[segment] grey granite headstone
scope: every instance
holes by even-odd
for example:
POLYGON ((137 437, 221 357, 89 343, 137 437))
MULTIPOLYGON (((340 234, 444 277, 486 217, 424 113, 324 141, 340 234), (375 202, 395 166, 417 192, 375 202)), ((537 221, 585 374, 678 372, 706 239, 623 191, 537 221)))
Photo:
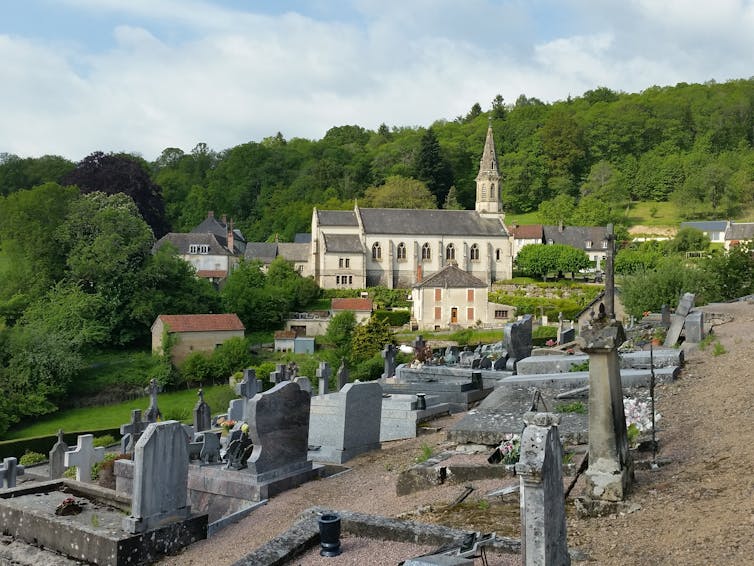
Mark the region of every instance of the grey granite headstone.
POLYGON ((66 467, 76 466, 76 480, 83 482, 91 482, 91 471, 92 467, 95 463, 100 462, 104 459, 105 447, 93 447, 94 436, 90 434, 79 435, 77 439, 77 445, 74 450, 66 452, 64 456, 64 463, 66 467))
POLYGON ((575 328, 570 328, 566 329, 560 330, 558 344, 566 344, 575 340, 576 335, 575 328))
POLYGON ((236 422, 244 420, 245 416, 245 408, 247 403, 247 399, 232 399, 229 403, 227 414, 228 415, 228 419, 236 422))
POLYGON ((221 448, 219 432, 207 431, 195 433, 193 441, 189 447, 194 446, 200 461, 204 464, 221 462, 221 456, 220 452, 221 448))
POLYGON ((492 361, 490 357, 485 355, 481 359, 479 365, 479 369, 487 370, 491 370, 492 368, 492 361))
POLYGON ((57 434, 57 441, 49 452, 49 475, 50 479, 62 478, 66 468, 65 463, 65 454, 68 450, 68 445, 65 443, 64 438, 63 431, 59 430, 57 434))
POLYGON ((157 526, 184 519, 190 516, 187 494, 188 468, 189 464, 188 440, 180 422, 172 420, 164 422, 150 424, 136 445, 134 456, 134 470, 131 515, 123 519, 123 529, 131 533, 145 532, 157 526))
POLYGON ((515 363, 519 360, 530 357, 532 349, 532 315, 526 313, 521 320, 505 325, 505 348, 509 356, 509 364, 513 363, 513 369, 515 369, 515 363))
POLYGON ((426 341, 424 340, 422 335, 418 335, 413 342, 414 353, 418 356, 422 352, 423 352, 426 345, 426 341))
POLYGON ((670 326, 671 322, 671 318, 669 306, 666 304, 661 305, 661 325, 666 329, 670 326))
POLYGON ((276 364, 276 370, 270 373, 270 382, 273 384, 278 384, 284 382, 287 378, 287 369, 285 364, 276 364))
POLYGON ((687 316, 691 310, 694 306, 695 300, 695 294, 691 293, 684 293, 682 297, 680 298, 675 314, 682 316, 687 316))
POLYGON ((312 394, 313 390, 311 382, 308 377, 304 376, 298 376, 292 381, 299 385, 302 390, 306 392, 310 395, 312 394))
POLYGON ((160 389, 156 379, 152 378, 148 389, 150 397, 150 404, 145 414, 145 420, 149 423, 157 422, 162 416, 158 406, 157 395, 160 389))
POLYGON ((459 365, 462 367, 471 367, 474 357, 474 353, 469 351, 462 351, 459 356, 459 365))
POLYGON ((150 423, 142 421, 142 411, 139 409, 135 409, 131 411, 131 420, 129 424, 121 425, 120 432, 122 436, 121 441, 121 453, 132 453, 137 442, 141 435, 148 425, 150 423))
POLYGON ((685 337, 687 342, 692 343, 698 343, 702 341, 705 335, 704 330, 704 313, 701 311, 692 311, 687 315, 685 323, 685 337))
POLYGON ((504 371, 506 368, 506 359, 505 357, 501 357, 496 359, 492 365, 492 369, 496 371, 504 371))
POLYGON ((475 353, 474 356, 471 361, 471 368, 474 369, 479 369, 482 358, 480 357, 475 353))
POLYGON ((254 446, 253 453, 247 462, 248 470, 255 480, 261 482, 278 478, 284 474, 311 468, 311 463, 307 460, 310 411, 310 395, 293 382, 288 381, 277 385, 271 389, 253 398, 249 403, 249 434, 254 446))
POLYGON ((344 357, 341 361, 340 367, 337 372, 337 389, 340 390, 349 382, 349 372, 345 362, 344 357))
POLYGON ((193 422, 194 432, 197 433, 211 429, 211 410, 209 405, 205 402, 204 397, 203 389, 199 388, 198 395, 199 399, 193 410, 193 422))
POLYGON ((520 492, 522 527, 522 564, 526 566, 555 565, 567 566, 571 563, 566 541, 566 520, 562 471, 562 448, 558 431, 559 415, 548 413, 525 413, 524 418, 525 428, 521 438, 520 451, 520 459, 515 468, 520 478, 520 492))
POLYGON ((256 376, 255 369, 244 369, 242 381, 236 386, 236 393, 246 400, 248 400, 261 391, 261 384, 256 376))
POLYGON ((319 363, 319 366, 316 371, 316 376, 318 379, 319 391, 319 395, 324 395, 328 394, 329 390, 329 380, 332 373, 331 369, 328 363, 324 361, 319 363))
POLYGON ((397 351, 396 347, 391 343, 384 347, 381 353, 384 360, 384 371, 381 377, 384 378, 390 378, 395 376, 396 359, 397 351))
POLYGON ((674 315, 671 316, 671 322, 667 332, 664 344, 665 347, 672 347, 678 342, 688 314, 694 306, 695 296, 693 293, 684 293, 679 302, 674 315))
POLYGON ((0 489, 4 486, 8 488, 12 488, 16 486, 16 481, 18 476, 24 475, 25 471, 24 466, 17 463, 17 459, 14 457, 4 458, 3 462, 0 466, 0 489))

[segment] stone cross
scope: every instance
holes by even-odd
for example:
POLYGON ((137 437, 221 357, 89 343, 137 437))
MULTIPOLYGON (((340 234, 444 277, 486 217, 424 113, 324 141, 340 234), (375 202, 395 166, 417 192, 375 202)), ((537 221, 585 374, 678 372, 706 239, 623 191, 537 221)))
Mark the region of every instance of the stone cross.
POLYGON ((614 279, 614 263, 615 243, 616 237, 614 233, 614 228, 611 222, 607 227, 606 239, 607 243, 605 266, 605 298, 604 303, 608 320, 615 320, 615 307, 614 298, 615 294, 614 279))
POLYGON ((12 488, 16 486, 16 482, 17 476, 24 475, 25 471, 24 466, 17 464, 17 459, 14 457, 4 458, 2 465, 0 465, 0 489, 4 485, 9 488, 12 488))
POLYGON ((337 374, 337 389, 340 390, 349 382, 349 372, 345 362, 345 358, 341 358, 341 363, 338 369, 337 374))
POLYGON ((290 361, 287 367, 287 379, 290 380, 294 380, 298 375, 299 368, 295 361, 290 361))
POLYGON ((520 490, 522 531, 522 565, 527 566, 552 565, 570 565, 566 536, 566 521, 562 471, 562 450, 558 430, 560 416, 552 413, 539 413, 527 412, 523 418, 526 426, 521 439, 520 459, 514 468, 520 479, 520 490))
POLYGON ((82 482, 91 482, 91 469, 94 464, 103 460, 105 451, 105 447, 93 447, 94 436, 92 434, 78 435, 76 450, 65 452, 64 462, 66 467, 76 466, 76 480, 82 482))
POLYGON ((395 373, 395 360, 397 352, 396 347, 392 343, 388 343, 384 348, 381 353, 384 360, 384 371, 381 377, 386 378, 394 377, 395 373))
POLYGON ((319 363, 319 366, 316 371, 316 377, 318 378, 319 386, 319 395, 324 395, 328 394, 329 390, 329 379, 332 373, 330 366, 327 362, 324 361, 319 363))
POLYGON ((245 401, 251 398, 259 392, 259 385, 254 369, 245 369, 243 379, 239 384, 237 388, 237 392, 245 401))
POLYGON ((194 432, 197 433, 211 429, 211 410, 209 405, 205 402, 204 397, 203 389, 200 388, 198 392, 199 399, 193 410, 193 418, 194 432))
POLYGON ((145 415, 146 421, 149 423, 157 422, 157 420, 162 418, 162 415, 159 409, 157 401, 157 395, 160 389, 156 379, 152 378, 150 381, 149 389, 148 389, 150 396, 150 404, 145 415))
POLYGON ((414 341, 413 345, 415 356, 419 355, 423 352, 426 345, 426 341, 424 340, 422 335, 418 335, 414 341))
POLYGON ((65 454, 68 450, 68 446, 64 440, 64 434, 62 430, 59 430, 57 434, 57 441, 49 452, 49 475, 50 479, 62 478, 65 471, 65 454))
POLYGON ((135 409, 131 411, 131 422, 128 424, 121 425, 120 432, 122 436, 121 443, 121 453, 132 453, 135 445, 138 441, 140 436, 146 428, 148 424, 142 420, 142 411, 139 409, 135 409))
POLYGON ((276 370, 269 373, 271 383, 274 385, 281 383, 286 380, 287 376, 287 372, 285 364, 276 364, 276 370))

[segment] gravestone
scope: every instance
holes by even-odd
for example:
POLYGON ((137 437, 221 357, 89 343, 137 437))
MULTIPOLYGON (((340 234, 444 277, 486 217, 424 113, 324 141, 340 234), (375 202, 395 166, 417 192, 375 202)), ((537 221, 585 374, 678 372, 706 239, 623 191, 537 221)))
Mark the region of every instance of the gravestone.
POLYGON ((480 368, 480 364, 482 359, 478 354, 474 353, 474 356, 471 361, 471 369, 478 369, 480 368))
POLYGON ((288 474, 292 474, 312 469, 311 463, 307 460, 310 411, 310 395, 301 389, 296 383, 287 381, 277 385, 271 389, 253 398, 249 403, 249 435, 255 447, 247 463, 248 471, 256 482, 272 481, 288 474))
POLYGON ((100 462, 104 459, 105 447, 93 447, 94 436, 92 434, 78 435, 76 449, 66 452, 64 456, 64 463, 66 467, 76 466, 76 480, 82 482, 91 482, 91 471, 92 467, 95 463, 100 462))
POLYGON ((209 405, 205 402, 203 390, 201 387, 197 392, 199 399, 193 410, 193 427, 195 434, 210 429, 212 425, 211 422, 211 410, 209 405))
POLYGON ((457 346, 450 346, 446 348, 444 356, 446 366, 447 365, 453 365, 459 361, 459 351, 457 346))
POLYGON ((294 378, 293 382, 299 385, 300 388, 311 396, 313 392, 312 384, 308 377, 302 376, 294 378))
POLYGON ((486 355, 481 358, 479 365, 479 369, 486 370, 491 370, 492 368, 492 361, 490 357, 486 355))
POLYGON ((504 334, 505 348, 509 357, 509 369, 515 370, 515 365, 517 361, 531 356, 532 346, 532 315, 526 313, 521 320, 512 323, 506 324, 504 334))
POLYGON ((160 389, 156 379, 150 379, 150 384, 148 389, 150 397, 150 404, 145 414, 145 420, 149 423, 157 422, 158 419, 162 418, 162 415, 159 409, 157 399, 157 395, 160 389))
POLYGON ((228 407, 228 419, 238 422, 245 420, 246 416, 246 408, 248 400, 258 393, 262 391, 262 386, 261 381, 257 379, 256 374, 254 369, 244 369, 242 381, 237 384, 235 388, 236 393, 242 398, 231 400, 228 407))
POLYGON ((299 368, 295 361, 290 361, 287 366, 286 371, 286 379, 292 380, 298 377, 299 368))
POLYGON ((504 371, 506 368, 506 364, 507 360, 506 357, 500 357, 496 359, 492 365, 492 369, 496 371, 504 371))
POLYGON ((203 464, 214 463, 221 462, 221 448, 219 433, 207 430, 203 432, 199 432, 194 435, 193 441, 189 446, 189 453, 194 453, 203 464))
POLYGON ((516 473, 520 478, 520 500, 522 527, 521 548, 522 559, 523 566, 558 565, 567 566, 571 564, 566 541, 566 520, 562 471, 562 448, 558 431, 560 416, 552 413, 529 413, 524 414, 523 420, 526 426, 521 437, 520 458, 515 467, 516 473))
POLYGON ((16 481, 18 476, 24 475, 25 471, 24 466, 17 463, 17 459, 14 457, 4 458, 2 465, 0 465, 0 489, 4 486, 8 488, 12 488, 16 486, 16 481))
POLYGON ((474 353, 470 351, 462 351, 459 356, 459 365, 462 367, 471 367, 474 357, 474 353))
POLYGON ((348 383, 340 392, 312 398, 308 439, 308 445, 319 446, 319 450, 310 453, 311 460, 341 464, 362 453, 380 448, 380 431, 382 400, 382 389, 377 382, 348 383))
POLYGON ((582 329, 579 341, 582 350, 589 355, 589 466, 585 474, 588 498, 615 502, 624 500, 628 496, 633 478, 633 467, 627 437, 618 349, 625 340, 625 334, 621 323, 607 318, 602 311, 600 317, 582 329))
POLYGON ((55 479, 63 477, 66 468, 65 465, 65 454, 68 450, 68 445, 65 443, 63 431, 59 430, 57 434, 57 441, 49 452, 49 479, 55 479))
POLYGON ((131 411, 131 422, 128 424, 121 425, 120 432, 122 436, 121 441, 121 453, 132 453, 137 442, 149 423, 142 420, 142 411, 139 409, 135 409, 131 411))
POLYGON ((337 372, 337 389, 340 390, 349 382, 349 372, 345 362, 345 358, 342 357, 340 366, 337 372))
POLYGON ((384 371, 381 377, 384 378, 390 378, 395 376, 395 372, 396 362, 395 362, 397 351, 396 347, 391 343, 386 345, 383 349, 381 353, 384 360, 384 371))
POLYGON ((244 399, 230 399, 227 413, 227 419, 237 422, 245 419, 245 409, 247 401, 244 399))
POLYGON ((422 335, 418 335, 414 340, 412 345, 414 349, 415 357, 418 357, 422 353, 423 353, 426 346, 426 341, 424 340, 422 335))
POLYGON ((319 366, 316 371, 316 376, 318 379, 319 395, 324 395, 328 394, 329 390, 329 381, 331 374, 331 369, 328 363, 324 361, 319 363, 319 366))
POLYGON ((704 313, 701 311, 693 311, 688 314, 685 323, 685 337, 687 342, 692 343, 699 343, 703 340, 705 335, 704 328, 704 313))
POLYGON ((276 364, 276 370, 269 373, 270 381, 273 385, 278 384, 284 382, 287 378, 287 369, 285 364, 276 364))
POLYGON ((661 306, 661 326, 667 329, 671 323, 671 316, 669 307, 666 303, 661 306))
POLYGON ((695 295, 692 293, 684 293, 679 302, 674 315, 671 316, 671 321, 670 326, 667 332, 664 347, 673 347, 679 340, 687 316, 693 307, 695 300, 695 295))
POLYGON ((571 327, 571 328, 561 330, 559 333, 558 342, 560 344, 566 344, 575 340, 576 336, 575 328, 571 327))
POLYGON ((180 422, 171 421, 150 424, 136 445, 134 455, 134 470, 131 515, 123 519, 123 529, 131 533, 140 533, 164 524, 185 519, 191 515, 187 497, 187 486, 189 461, 187 437, 180 422))

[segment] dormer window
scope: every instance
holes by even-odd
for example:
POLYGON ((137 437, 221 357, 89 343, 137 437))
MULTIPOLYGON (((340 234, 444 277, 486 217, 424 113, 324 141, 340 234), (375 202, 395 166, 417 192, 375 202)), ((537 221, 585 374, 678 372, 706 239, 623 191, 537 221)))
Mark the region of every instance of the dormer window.
POLYGON ((189 245, 189 253, 192 254, 208 254, 209 252, 209 245, 204 245, 193 244, 189 245))
POLYGON ((588 248, 592 248, 593 246, 593 242, 591 240, 587 240, 586 242, 585 240, 585 247, 588 248))
POLYGON ((607 240, 603 240, 602 243, 602 247, 603 249, 607 249, 608 247, 608 242, 607 240))

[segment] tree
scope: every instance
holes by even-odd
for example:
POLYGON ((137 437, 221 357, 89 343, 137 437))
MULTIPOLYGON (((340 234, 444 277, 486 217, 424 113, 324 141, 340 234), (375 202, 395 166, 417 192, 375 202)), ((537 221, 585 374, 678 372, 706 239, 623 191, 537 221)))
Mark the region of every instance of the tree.
POLYGON ((492 113, 492 117, 495 119, 501 120, 505 119, 507 111, 505 107, 504 99, 501 94, 497 94, 493 100, 491 105, 492 113))
POLYGON ((151 228, 157 239, 170 231, 165 216, 165 208, 161 188, 152 181, 146 167, 134 157, 125 155, 107 154, 96 151, 77 164, 75 169, 63 177, 62 184, 78 186, 82 194, 101 192, 111 195, 121 193, 130 197, 135 202, 142 217, 151 228))
POLYGON ((604 226, 611 222, 615 222, 620 219, 617 213, 612 210, 610 204, 604 200, 590 195, 581 198, 572 215, 570 220, 573 225, 580 226, 604 226))
POLYGON ((555 225, 562 223, 563 224, 569 224, 576 208, 575 201, 573 197, 563 194, 561 194, 550 200, 542 202, 538 208, 539 216, 543 223, 555 225))
POLYGON ((451 186, 442 209, 449 210, 463 210, 464 208, 459 202, 457 196, 457 191, 455 185, 451 186))
POLYGON ((541 278, 546 280, 548 274, 559 270, 559 256, 561 245, 527 244, 521 249, 516 257, 515 262, 518 269, 530 275, 541 278))
POLYGON ((361 204, 366 207, 381 208, 399 208, 432 209, 438 207, 435 198, 429 190, 424 182, 414 179, 394 175, 388 177, 383 185, 374 187, 369 187, 361 200, 361 204))
POLYGON ((320 289, 311 277, 303 277, 293 268, 293 264, 282 257, 278 256, 271 263, 268 268, 266 279, 266 287, 283 290, 289 298, 289 306, 288 310, 297 310, 302 309, 308 305, 320 295, 320 289))
POLYGON ((417 178, 425 182, 429 191, 435 196, 435 207, 439 207, 444 202, 450 187, 453 183, 453 172, 444 156, 433 128, 428 128, 421 139, 419 149, 414 166, 417 178))
POLYGON ((351 359, 357 363, 361 363, 367 360, 383 349, 386 344, 395 344, 395 337, 386 319, 382 319, 373 315, 366 323, 357 325, 353 332, 351 347, 351 359))
POLYGON ((674 253, 692 251, 702 251, 708 249, 710 245, 710 239, 701 231, 697 229, 689 227, 685 227, 680 229, 676 234, 673 239, 666 242, 667 250, 674 253))
POLYGON ((329 322, 323 341, 335 350, 338 359, 343 358, 350 359, 351 355, 351 344, 354 331, 357 325, 355 316, 352 311, 343 311, 334 315, 329 322))
POLYGON ((588 268, 591 263, 585 251, 566 245, 553 245, 552 248, 558 248, 558 256, 557 267, 559 272, 570 272, 572 280, 575 276, 575 272, 588 268))

